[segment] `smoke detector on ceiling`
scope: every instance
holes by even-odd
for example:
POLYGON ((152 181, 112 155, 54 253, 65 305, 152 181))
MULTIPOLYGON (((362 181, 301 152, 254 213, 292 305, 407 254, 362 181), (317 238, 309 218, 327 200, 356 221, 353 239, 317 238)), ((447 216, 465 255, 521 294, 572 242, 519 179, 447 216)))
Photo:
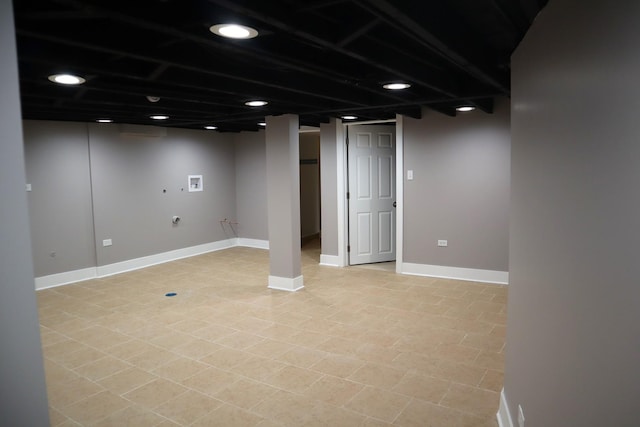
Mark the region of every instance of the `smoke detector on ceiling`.
POLYGON ((155 103, 159 101, 160 99, 160 97, 154 96, 148 96, 146 97, 149 102, 155 103))

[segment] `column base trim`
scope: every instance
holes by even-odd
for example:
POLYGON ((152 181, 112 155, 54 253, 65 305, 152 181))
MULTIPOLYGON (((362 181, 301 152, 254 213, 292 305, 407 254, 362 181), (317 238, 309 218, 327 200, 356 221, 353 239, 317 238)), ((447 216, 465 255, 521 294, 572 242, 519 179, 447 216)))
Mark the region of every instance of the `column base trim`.
POLYGON ((268 288, 276 290, 280 290, 285 291, 294 292, 304 288, 303 276, 301 275, 295 278, 289 278, 269 275, 268 282, 268 288))
POLYGON ((337 267, 341 267, 339 260, 339 256, 335 255, 329 255, 321 254, 320 256, 320 260, 319 264, 325 266, 337 267))

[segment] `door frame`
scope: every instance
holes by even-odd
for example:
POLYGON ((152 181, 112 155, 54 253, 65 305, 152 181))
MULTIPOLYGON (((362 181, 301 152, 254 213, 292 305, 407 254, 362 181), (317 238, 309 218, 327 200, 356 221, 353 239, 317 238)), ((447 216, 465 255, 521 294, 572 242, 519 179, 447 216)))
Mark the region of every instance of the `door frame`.
POLYGON ((346 195, 348 186, 348 174, 347 151, 346 139, 348 126, 371 124, 395 123, 396 141, 395 161, 396 177, 396 273, 402 273, 403 253, 403 194, 404 182, 403 141, 403 115, 396 115, 396 119, 382 120, 358 121, 343 123, 342 142, 338 146, 338 156, 342 164, 337 166, 339 188, 338 189, 338 216, 341 220, 338 223, 338 253, 339 263, 340 267, 349 266, 349 259, 347 251, 348 239, 348 227, 349 215, 346 195))

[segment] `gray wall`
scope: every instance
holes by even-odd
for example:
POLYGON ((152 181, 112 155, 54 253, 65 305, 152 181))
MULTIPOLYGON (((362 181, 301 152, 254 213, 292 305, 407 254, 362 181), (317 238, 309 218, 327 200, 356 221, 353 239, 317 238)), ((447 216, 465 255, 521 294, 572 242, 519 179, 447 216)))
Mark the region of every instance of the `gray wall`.
POLYGON ((11 0, 0 1, 0 87, 2 94, 0 98, 0 199, 0 280, 0 337, 2 341, 0 360, 0 419, 3 424, 19 427, 43 427, 49 425, 48 407, 40 339, 40 334, 33 276, 34 272, 31 251, 27 200, 25 192, 25 171, 20 112, 19 89, 12 5, 11 0))
POLYGON ((28 180, 33 190, 29 195, 34 254, 37 277, 94 266, 99 266, 235 237, 233 232, 219 223, 222 218, 236 219, 235 176, 235 156, 232 136, 215 132, 167 129, 164 137, 135 137, 122 135, 118 124, 91 124, 24 121, 26 143, 28 180), (187 177, 191 174, 203 174, 203 192, 188 192, 187 177), (179 215, 182 219, 176 227, 171 221, 173 215, 179 215), (103 239, 112 239, 114 246, 102 247, 103 239))
POLYGON ((507 328, 505 394, 514 421, 518 405, 522 404, 527 427, 580 426, 639 426, 640 362, 640 265, 637 254, 640 243, 640 174, 639 113, 640 37, 638 31, 639 1, 552 0, 535 22, 513 57, 512 112, 512 191, 510 245, 510 281, 507 328))
POLYGON ((91 164, 97 253, 99 266, 158 253, 235 237, 220 226, 220 219, 236 217, 234 149, 231 136, 213 132, 167 128, 167 136, 157 138, 120 136, 118 125, 90 124, 91 164), (192 174, 203 175, 203 192, 188 192, 187 177, 192 174), (113 247, 102 247, 102 239, 113 239, 113 247), (182 217, 177 227, 171 221, 173 215, 182 217))
POLYGON ((80 123, 38 121, 39 122, 25 122, 24 129, 26 172, 28 181, 32 186, 32 191, 27 193, 31 220, 31 230, 33 241, 33 253, 36 277, 96 266, 96 259, 91 192, 91 180, 89 162, 89 150, 88 129, 86 124, 80 123))
POLYGON ((315 159, 319 162, 315 164, 300 164, 300 204, 301 210, 300 214, 301 232, 301 237, 311 236, 320 233, 320 136, 319 132, 307 132, 299 134, 300 148, 300 159, 315 159))
POLYGON ((343 126, 340 120, 336 119, 332 119, 330 123, 320 125, 321 131, 320 137, 321 199, 321 237, 322 255, 338 256, 338 203, 337 190, 338 186, 337 175, 338 170, 337 147, 338 143, 343 144, 343 126))
POLYGON ((503 99, 498 101, 493 114, 487 114, 478 110, 468 113, 459 113, 457 117, 451 117, 426 109, 421 120, 404 118, 404 234, 403 261, 411 263, 502 271, 506 271, 508 266, 509 191, 510 165, 509 102, 503 99), (439 239, 448 240, 448 248, 436 247, 439 239), (409 182, 406 178, 406 170, 413 170, 414 179, 409 182))
POLYGON ((266 162, 266 154, 265 131, 257 132, 244 132, 234 135, 236 170, 236 194, 238 229, 239 237, 262 240, 268 240, 267 211, 266 162))

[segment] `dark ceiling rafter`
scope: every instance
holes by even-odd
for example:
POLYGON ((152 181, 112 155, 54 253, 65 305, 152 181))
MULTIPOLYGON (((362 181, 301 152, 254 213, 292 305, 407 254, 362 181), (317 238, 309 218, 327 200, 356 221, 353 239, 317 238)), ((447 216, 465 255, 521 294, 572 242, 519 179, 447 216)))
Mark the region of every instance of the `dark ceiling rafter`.
POLYGON ((425 43, 425 47, 429 47, 433 52, 438 54, 444 59, 475 78, 493 87, 498 89, 504 94, 509 93, 509 88, 496 77, 482 70, 477 66, 452 49, 440 39, 432 34, 420 25, 411 17, 401 11, 387 0, 363 0, 359 3, 367 3, 373 6, 379 11, 378 16, 382 17, 392 25, 396 26, 399 30, 414 34, 416 36, 425 43))
POLYGON ((299 6, 301 7, 296 8, 296 12, 306 12, 323 8, 331 6, 338 4, 345 3, 349 0, 322 0, 324 1, 309 2, 305 2, 304 6, 299 6))
POLYGON ((380 19, 377 18, 370 21, 366 24, 360 28, 353 32, 335 44, 340 47, 345 47, 354 40, 365 34, 374 28, 378 23, 380 19))
POLYGON ((322 47, 335 51, 343 55, 350 57, 370 66, 374 67, 396 76, 400 79, 414 82, 428 88, 437 93, 455 98, 457 95, 449 90, 432 84, 418 77, 396 69, 386 64, 376 62, 355 52, 340 46, 335 43, 292 26, 284 22, 265 15, 258 11, 236 3, 232 0, 207 0, 210 2, 227 8, 237 13, 242 14, 275 27, 290 34, 322 47))
MULTIPOLYGON (((153 63, 170 66, 176 68, 210 75, 262 86, 281 90, 302 95, 319 98, 323 98, 331 101, 346 102, 358 105, 342 98, 330 96, 322 93, 298 89, 290 86, 266 83, 262 81, 237 75, 228 74, 183 64, 136 53, 121 51, 110 48, 92 45, 82 42, 49 36, 37 33, 18 30, 19 35, 37 38, 62 44, 115 55, 120 55, 153 63)), ((360 105, 365 106, 364 100, 360 105)))
MULTIPOLYGON (((130 16, 93 6, 89 6, 78 0, 54 0, 55 2, 80 9, 91 15, 98 17, 103 17, 129 24, 133 26, 143 28, 174 37, 178 40, 185 40, 216 49, 240 50, 245 55, 250 55, 261 61, 268 61, 280 66, 289 68, 318 77, 332 80, 334 83, 344 85, 349 76, 340 75, 333 77, 335 71, 321 67, 315 63, 312 68, 307 64, 298 64, 295 60, 288 58, 284 60, 278 54, 260 52, 259 49, 251 49, 247 47, 237 46, 232 47, 227 43, 218 42, 213 39, 186 33, 183 31, 130 16)), ((393 99, 394 95, 382 94, 377 90, 376 95, 383 95, 393 99)), ((367 88, 359 88, 363 91, 370 92, 367 88)), ((284 90, 287 87, 280 87, 284 90)))
POLYGON ((360 120, 389 120, 399 114, 420 119, 425 107, 455 117, 457 105, 470 104, 487 113, 493 112, 495 97, 509 96, 509 58, 536 15, 548 0, 351 0, 188 0, 139 0, 118 3, 107 0, 14 0, 23 118, 40 120, 91 121, 109 116, 117 122, 201 129, 206 125, 217 125, 220 132, 256 131, 265 117, 287 113, 298 114, 300 123, 315 126, 346 114, 358 116, 360 120), (230 40, 210 34, 209 26, 228 21, 240 22, 258 29, 259 37, 249 40, 230 40), (60 72, 79 73, 87 82, 81 87, 67 87, 49 82, 48 75, 60 72), (383 89, 382 84, 400 81, 412 84, 408 89, 397 91, 383 89), (243 104, 248 100, 261 98, 270 102, 265 107, 251 108, 243 104), (169 121, 155 122, 148 117, 156 112, 170 115, 169 121), (149 102, 148 95, 162 98, 158 103, 149 102))
POLYGON ((506 23, 511 27, 513 31, 522 32, 523 28, 526 28, 526 24, 523 20, 519 20, 508 13, 503 3, 503 0, 491 0, 490 3, 493 8, 498 12, 498 16, 506 23))
MULTIPOLYGON (((379 49, 386 49, 393 52, 398 55, 405 56, 415 62, 416 66, 425 67, 442 72, 442 67, 438 64, 425 58, 424 52, 412 52, 403 46, 395 45, 393 44, 385 38, 385 32, 382 32, 379 36, 377 33, 370 31, 365 31, 358 35, 362 36, 366 34, 367 38, 379 49)), ((339 17, 331 16, 322 12, 321 8, 314 8, 311 10, 314 16, 319 17, 326 20, 335 26, 340 27, 342 24, 339 17)), ((368 24, 376 23, 376 26, 382 22, 379 17, 374 17, 374 19, 370 20, 368 24)), ((356 40, 355 39, 349 39, 349 42, 356 40)), ((341 45, 342 41, 336 44, 341 45)), ((350 36, 345 36, 346 38, 350 36)))
MULTIPOLYGON (((215 101, 217 96, 223 95, 232 96, 237 96, 238 92, 230 91, 223 89, 215 88, 215 89, 191 83, 179 82, 175 82, 167 83, 171 88, 162 87, 162 82, 153 89, 150 89, 145 92, 141 89, 141 85, 150 80, 146 77, 130 74, 119 73, 110 70, 93 68, 84 66, 83 69, 93 75, 99 74, 103 77, 114 77, 137 83, 126 85, 122 93, 137 94, 142 97, 151 96, 158 96, 185 102, 201 102, 193 100, 193 92, 197 92, 207 99, 205 103, 226 108, 241 108, 241 104, 236 101, 232 102, 225 102, 215 101), (180 92, 175 90, 180 88, 180 92)), ((20 62, 44 64, 51 67, 55 65, 53 60, 47 60, 25 57, 23 57, 20 62)), ((113 85, 102 83, 100 87, 91 86, 90 90, 101 91, 107 91, 115 87, 113 85)), ((313 104, 306 104, 302 102, 298 102, 299 105, 311 107, 313 104)), ((40 85, 50 85, 49 81, 40 81, 40 85)), ((80 66, 74 66, 75 69, 80 66)))

